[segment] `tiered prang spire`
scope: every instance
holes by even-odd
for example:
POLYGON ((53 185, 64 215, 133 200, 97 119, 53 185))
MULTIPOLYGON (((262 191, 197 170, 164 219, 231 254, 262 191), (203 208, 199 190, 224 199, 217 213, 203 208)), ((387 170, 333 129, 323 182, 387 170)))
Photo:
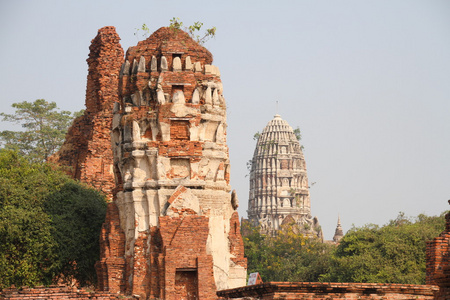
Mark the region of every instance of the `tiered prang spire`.
POLYGON ((296 136, 293 129, 280 115, 276 114, 272 120, 267 124, 258 139, 252 162, 250 177, 250 187, 248 217, 255 225, 260 225, 262 233, 275 234, 283 225, 294 224, 297 231, 307 235, 322 238, 322 233, 317 218, 311 216, 311 207, 305 159, 299 141, 296 136))

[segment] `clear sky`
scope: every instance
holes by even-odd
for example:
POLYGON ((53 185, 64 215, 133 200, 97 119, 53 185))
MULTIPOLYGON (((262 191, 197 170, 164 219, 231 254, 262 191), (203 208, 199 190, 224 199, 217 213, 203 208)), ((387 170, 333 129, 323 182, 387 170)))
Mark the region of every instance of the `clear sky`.
MULTIPOLYGON (((412 217, 420 213, 436 215, 449 208, 447 201, 450 197, 450 1, 385 0, 323 1, 319 0, 175 1, 171 0, 157 1, 42 1, 0 0, 0 67, 1 111, 12 113, 11 103, 42 98, 57 103, 60 108, 73 111, 84 108, 88 48, 98 29, 104 26, 115 26, 125 50, 137 43, 136 29, 145 23, 153 31, 168 24, 171 18, 178 17, 187 25, 200 20, 208 27, 217 26, 217 37, 205 44, 214 56, 214 64, 220 68, 228 110, 228 133, 232 170, 232 188, 236 189, 240 200, 239 214, 246 217, 248 186, 246 162, 252 158, 255 145, 253 134, 262 130, 277 112, 276 105, 278 100, 278 113, 293 127, 301 127, 310 183, 315 182, 311 189, 312 214, 318 217, 327 240, 333 236, 338 214, 340 214, 344 230, 369 223, 385 224, 401 211, 412 217)), ((9 124, 0 122, 0 130, 10 128, 9 124)))

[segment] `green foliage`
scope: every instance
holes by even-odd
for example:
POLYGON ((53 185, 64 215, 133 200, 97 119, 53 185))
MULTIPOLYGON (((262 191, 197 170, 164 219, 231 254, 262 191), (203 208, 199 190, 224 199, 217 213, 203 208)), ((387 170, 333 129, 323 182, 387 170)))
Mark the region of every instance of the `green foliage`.
POLYGON ((422 214, 414 219, 408 219, 401 212, 398 217, 382 227, 372 224, 359 228, 353 228, 344 236, 332 257, 329 272, 321 277, 321 281, 350 282, 369 282, 388 283, 425 284, 425 256, 426 242, 439 235, 444 229, 444 214, 438 217, 429 217, 422 214))
POLYGON ((27 101, 11 104, 17 111, 13 114, 0 113, 2 120, 19 124, 26 130, 22 131, 14 131, 6 130, 0 132, 0 145, 8 149, 16 149, 23 155, 35 161, 44 161, 52 154, 57 151, 64 141, 66 133, 74 117, 82 113, 80 112, 72 114, 70 111, 59 111, 55 102, 48 102, 43 99, 38 99, 31 103, 27 101))
POLYGON ((100 254, 99 241, 100 232, 106 213, 106 203, 103 197, 96 191, 81 185, 73 181, 68 181, 56 191, 49 195, 45 204, 45 210, 51 216, 52 234, 58 245, 57 251, 59 275, 70 282, 70 278, 75 278, 81 284, 91 283, 96 281, 94 263, 99 260, 99 252, 100 254))
POLYGON ((363 282, 384 283, 425 284, 425 258, 426 242, 436 237, 444 230, 445 224, 444 213, 439 216, 427 216, 422 214, 414 218, 408 218, 401 212, 398 217, 382 227, 371 224, 359 228, 355 227, 348 231, 338 246, 321 243, 316 239, 309 239, 301 235, 295 234, 293 228, 288 226, 276 236, 272 237, 259 234, 259 229, 244 221, 242 225, 245 253, 248 260, 248 272, 259 272, 264 281, 306 281, 337 282, 363 282))
POLYGON ((106 212, 104 199, 96 192, 66 177, 61 171, 46 163, 38 162, 32 162, 12 150, 0 149, 0 242, 0 288, 9 286, 13 284, 17 286, 42 284, 47 285, 59 278, 68 279, 74 278, 83 283, 95 281, 95 272, 92 265, 98 257, 98 242, 99 232, 106 212))
POLYGON ((170 20, 170 24, 169 27, 174 31, 182 29, 188 33, 190 37, 200 44, 203 45, 210 39, 215 37, 216 31, 216 27, 208 28, 207 30, 206 28, 204 32, 201 32, 202 26, 203 28, 203 23, 198 21, 194 23, 194 24, 187 27, 183 27, 183 22, 181 22, 179 18, 175 17, 174 17, 170 20))
POLYGON ((245 255, 248 260, 248 273, 259 272, 264 282, 265 281, 318 281, 319 277, 328 271, 330 254, 334 246, 322 243, 321 240, 304 237, 303 235, 294 233, 292 226, 288 226, 273 237, 259 234, 259 229, 246 222, 242 226, 245 251, 245 255))
POLYGON ((178 17, 174 17, 170 20, 170 24, 169 26, 170 28, 175 29, 177 30, 182 28, 183 24, 178 17))
POLYGON ((300 128, 298 127, 293 130, 293 131, 295 135, 297 140, 300 141, 302 137, 301 134, 300 128))
POLYGON ((41 284, 50 284, 55 270, 55 261, 57 258, 55 254, 56 244, 50 232, 50 220, 48 215, 40 209, 29 210, 24 207, 20 207, 10 205, 1 207, 0 212, 0 288, 9 286, 13 284, 17 286, 41 284))
MULTIPOLYGON (((299 127, 298 127, 293 130, 293 131, 296 138, 299 141, 299 143, 302 138, 301 131, 299 127)), ((303 152, 304 150, 304 146, 302 145, 301 144, 300 148, 303 152)))
MULTIPOLYGON (((210 39, 215 37, 216 31, 216 27, 207 28, 202 33, 203 23, 198 21, 191 25, 186 27, 180 19, 174 16, 170 21, 169 28, 176 32, 178 30, 183 30, 188 33, 190 37, 198 43, 203 45, 210 39)), ((136 30, 134 34, 138 39, 141 38, 146 39, 150 34, 150 30, 145 23, 139 28, 135 28, 136 30)))
POLYGON ((147 25, 145 24, 146 23, 142 24, 141 28, 136 28, 136 32, 134 34, 137 38, 140 34, 142 37, 143 38, 148 38, 150 34, 150 31, 147 25), (143 33, 140 33, 141 32, 143 33))
POLYGON ((253 139, 257 141, 260 137, 261 135, 261 134, 259 131, 254 134, 253 139))

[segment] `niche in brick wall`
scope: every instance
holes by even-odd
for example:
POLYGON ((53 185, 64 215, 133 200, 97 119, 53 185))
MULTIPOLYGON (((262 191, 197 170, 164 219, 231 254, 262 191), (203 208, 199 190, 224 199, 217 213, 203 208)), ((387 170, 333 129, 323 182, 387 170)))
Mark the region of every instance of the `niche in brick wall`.
POLYGON ((219 123, 218 122, 210 121, 206 123, 206 126, 204 136, 204 140, 209 141, 216 142, 216 134, 219 123))
POLYGON ((178 299, 184 299, 189 300, 198 299, 198 281, 197 270, 193 269, 194 270, 177 269, 175 277, 175 288, 178 299))
MULTIPOLYGON (((184 85, 172 85, 171 92, 171 99, 174 99, 175 95, 175 94, 180 93, 183 95, 182 98, 186 103, 186 99, 184 97, 184 85)), ((171 101, 175 102, 174 100, 171 101)))
POLYGON ((147 139, 151 140, 153 139, 153 135, 151 126, 148 126, 145 132, 143 137, 147 139))
POLYGON ((170 132, 170 136, 171 140, 190 140, 190 132, 189 130, 190 124, 188 120, 171 120, 170 132))
POLYGON ((182 61, 182 54, 180 53, 173 53, 172 56, 171 64, 170 68, 174 70, 175 72, 175 64, 175 60, 179 60, 180 65, 181 67, 182 61))
POLYGON ((170 174, 172 178, 190 178, 190 172, 191 174, 190 165, 190 160, 186 158, 172 158, 170 161, 171 167, 170 174))

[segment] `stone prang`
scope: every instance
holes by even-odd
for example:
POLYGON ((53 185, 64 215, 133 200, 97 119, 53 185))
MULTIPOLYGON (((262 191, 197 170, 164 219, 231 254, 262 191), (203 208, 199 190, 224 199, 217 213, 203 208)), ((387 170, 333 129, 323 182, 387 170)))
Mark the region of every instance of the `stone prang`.
POLYGON ((340 217, 338 217, 337 227, 336 227, 334 236, 333 237, 333 242, 335 243, 339 243, 342 238, 343 238, 344 234, 341 224, 340 217))
POLYGON ((294 231, 312 237, 317 237, 323 240, 323 236, 317 218, 311 216, 311 207, 305 159, 299 142, 291 126, 277 114, 267 125, 258 139, 251 166, 248 218, 255 225, 259 225, 263 234, 274 234, 285 226, 293 226, 294 231))
POLYGON ((113 202, 109 204, 106 221, 102 230, 101 243, 101 259, 97 266, 100 289, 140 296, 144 299, 153 298, 172 299, 216 299, 216 291, 245 285, 246 266, 237 208, 237 198, 230 188, 230 166, 226 135, 226 106, 219 69, 212 64, 212 54, 193 40, 183 31, 171 28, 161 28, 136 46, 128 49, 125 60, 120 69, 119 82, 119 101, 114 105, 112 123, 113 166, 116 186, 113 202))

